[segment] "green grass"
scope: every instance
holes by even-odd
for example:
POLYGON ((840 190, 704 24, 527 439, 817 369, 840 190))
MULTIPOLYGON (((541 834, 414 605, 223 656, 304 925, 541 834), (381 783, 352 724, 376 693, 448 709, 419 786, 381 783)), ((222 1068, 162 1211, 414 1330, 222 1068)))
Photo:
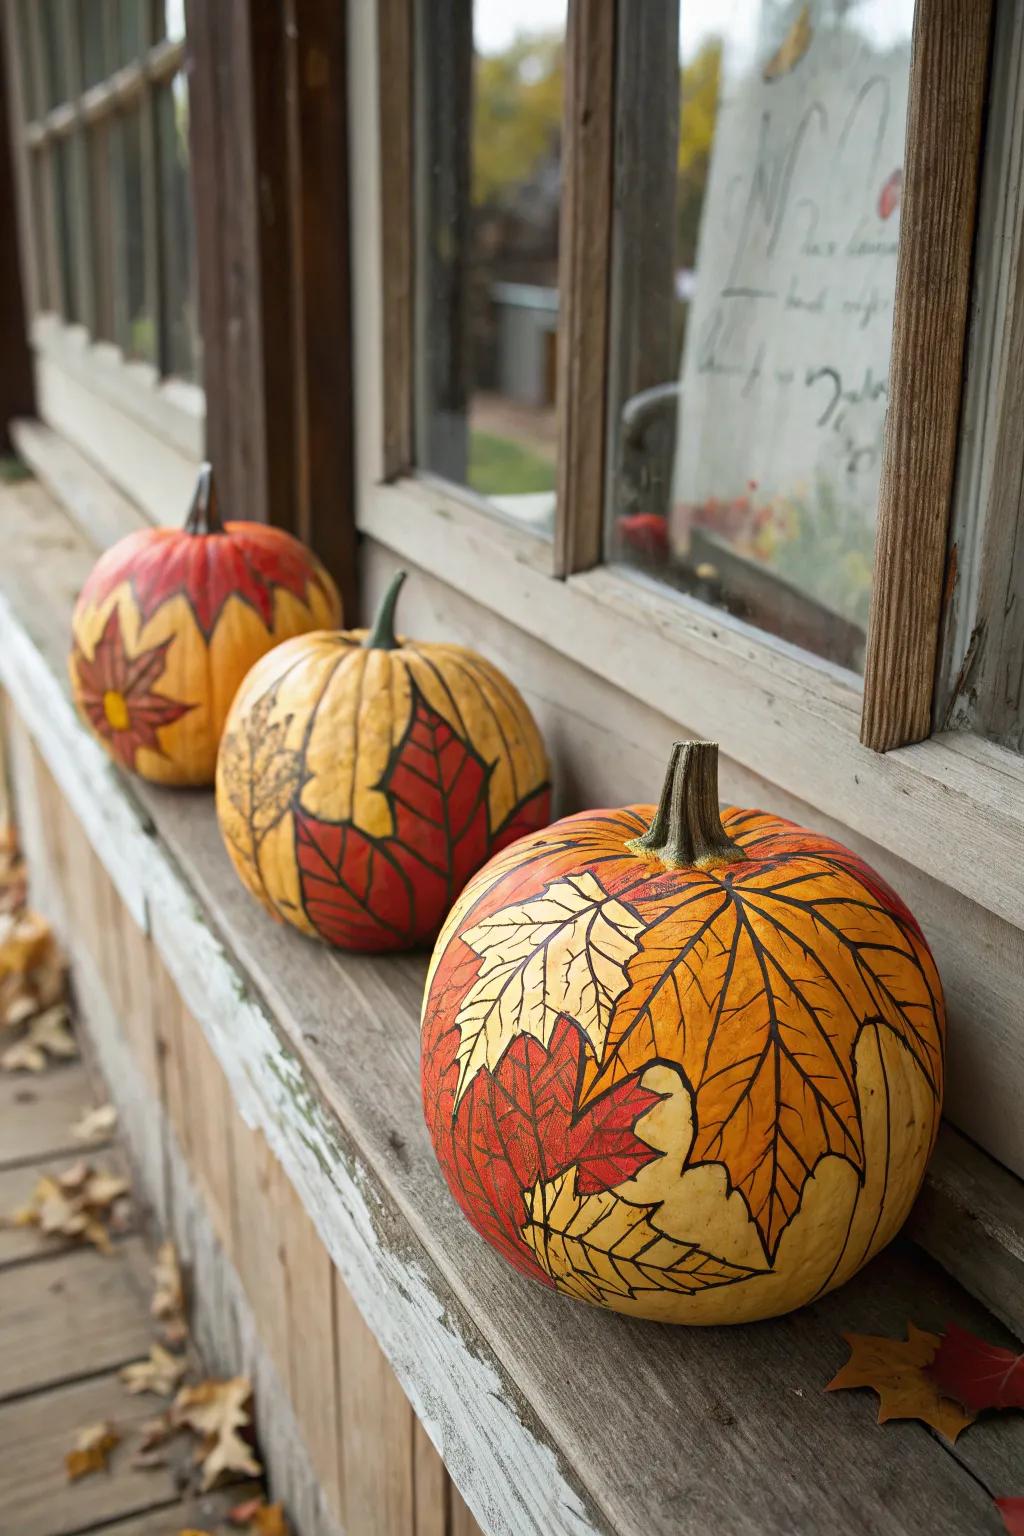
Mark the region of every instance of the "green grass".
POLYGON ((517 442, 484 432, 470 432, 468 479, 469 487, 483 495, 507 495, 543 492, 555 489, 555 464, 517 442))

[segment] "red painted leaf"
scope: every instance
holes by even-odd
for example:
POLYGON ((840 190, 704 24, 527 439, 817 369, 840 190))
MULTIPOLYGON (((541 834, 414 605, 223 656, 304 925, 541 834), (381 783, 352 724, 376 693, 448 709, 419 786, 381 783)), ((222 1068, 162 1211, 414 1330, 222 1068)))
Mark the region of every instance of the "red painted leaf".
POLYGON ((189 601, 201 632, 209 639, 226 602, 233 594, 253 608, 269 630, 273 621, 274 589, 281 588, 307 604, 311 584, 323 588, 315 561, 298 541, 279 529, 255 523, 232 522, 225 525, 224 533, 196 534, 170 529, 146 529, 124 538, 101 557, 83 588, 82 601, 99 605, 121 582, 130 582, 143 622, 147 622, 162 604, 180 593, 189 601))
POLYGON ((1009 1536, 1024 1536, 1024 1496, 996 1498, 994 1502, 1000 1513, 1009 1536))
POLYGON ((578 1191, 585 1195, 613 1187, 634 1176, 659 1154, 637 1136, 633 1127, 659 1100, 659 1095, 641 1086, 638 1075, 622 1081, 578 1115, 576 1106, 584 1038, 577 1025, 563 1016, 555 1026, 548 1049, 532 1036, 518 1034, 493 1071, 478 1071, 459 1104, 453 1124, 454 1094, 459 1075, 451 1031, 424 1054, 425 1102, 430 1105, 439 1160, 460 1205, 472 1224, 516 1267, 550 1285, 549 1280, 520 1236, 525 1217, 523 1193, 540 1180, 548 1180, 578 1164, 578 1191), (448 1048, 448 1063, 438 1071, 438 1056, 448 1048))
POLYGON ((158 735, 160 728, 174 723, 195 707, 157 692, 155 686, 166 670, 166 655, 174 637, 129 656, 121 630, 117 606, 113 607, 90 660, 76 643, 73 652, 73 665, 77 675, 79 703, 95 732, 107 742, 116 759, 129 769, 135 769, 137 753, 142 747, 165 756, 158 735))
POLYGON ((490 767, 414 689, 411 719, 405 734, 393 751, 380 785, 391 806, 394 828, 391 837, 374 838, 351 823, 323 821, 299 807, 295 813, 296 851, 304 910, 321 937, 342 948, 383 950, 425 943, 435 934, 460 889, 487 858, 490 850, 487 797, 490 767))
POLYGON ((991 1344, 954 1324, 949 1324, 929 1371, 942 1392, 975 1412, 987 1409, 1024 1408, 1024 1355, 991 1344))

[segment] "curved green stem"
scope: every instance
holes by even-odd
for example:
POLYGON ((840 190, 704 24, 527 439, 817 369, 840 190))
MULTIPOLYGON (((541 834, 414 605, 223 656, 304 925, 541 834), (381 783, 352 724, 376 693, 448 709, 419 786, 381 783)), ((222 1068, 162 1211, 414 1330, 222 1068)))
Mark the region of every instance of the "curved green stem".
POLYGON ((718 745, 710 742, 676 742, 673 746, 659 805, 649 828, 644 834, 627 842, 627 849, 643 856, 652 857, 673 868, 693 867, 704 870, 745 859, 744 851, 729 837, 722 824, 718 796, 718 745))
POLYGON ((206 461, 200 467, 192 500, 185 524, 185 532, 198 535, 220 534, 224 532, 224 526, 220 516, 217 493, 213 475, 212 465, 206 461))
POLYGON ((365 648, 390 650, 399 647, 394 625, 395 610, 399 594, 407 573, 403 570, 399 570, 395 574, 381 600, 372 626, 363 643, 365 648))

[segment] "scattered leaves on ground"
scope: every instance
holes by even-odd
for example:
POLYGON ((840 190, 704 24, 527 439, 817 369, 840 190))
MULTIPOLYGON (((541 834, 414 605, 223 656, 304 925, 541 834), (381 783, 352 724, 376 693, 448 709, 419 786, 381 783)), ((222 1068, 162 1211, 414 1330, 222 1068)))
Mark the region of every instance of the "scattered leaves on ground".
POLYGON ((1005 1497, 994 1500, 999 1511, 1009 1536, 1024 1536, 1024 1497, 1005 1497))
MULTIPOLYGON (((1 823, 0 828, 0 914, 16 913, 23 909, 27 900, 27 875, 24 863, 20 856, 13 827, 8 823, 1 823)), ((0 789, 0 803, 4 798, 2 789, 0 789)))
POLYGON ((87 1111, 71 1126, 71 1134, 80 1140, 87 1141, 105 1139, 116 1131, 118 1117, 116 1108, 109 1102, 87 1111))
POLYGON ((153 1318, 160 1322, 164 1341, 173 1346, 183 1343, 188 1335, 183 1277, 175 1246, 172 1242, 166 1241, 158 1247, 156 1261, 152 1271, 154 1287, 150 1310, 153 1318))
POLYGON ((68 1480, 72 1482, 96 1472, 108 1470, 110 1455, 120 1442, 120 1435, 111 1422, 105 1420, 85 1426, 78 1431, 73 1449, 65 1455, 65 1465, 68 1480))
MULTIPOLYGON (((50 925, 41 915, 9 905, 13 898, 10 887, 0 886, 0 1027, 17 1025, 63 998, 65 985, 64 964, 50 925)), ((23 899, 23 889, 18 887, 18 900, 23 899)))
POLYGON ((233 1472, 259 1477, 262 1469, 251 1448, 241 1436, 241 1431, 250 1428, 252 1421, 247 1409, 252 1393, 250 1381, 243 1376, 223 1380, 211 1379, 194 1386, 181 1389, 174 1402, 171 1415, 173 1423, 187 1426, 202 1438, 203 1444, 199 1457, 202 1467, 202 1489, 207 1492, 222 1474, 233 1472))
POLYGON ((151 1346, 148 1358, 131 1363, 121 1368, 119 1375, 128 1393, 134 1395, 146 1393, 169 1397, 173 1394, 187 1368, 187 1362, 184 1358, 171 1354, 156 1342, 151 1346))
POLYGON ((97 1170, 84 1161, 79 1161, 59 1176, 44 1174, 37 1182, 29 1202, 3 1219, 3 1224, 16 1227, 36 1227, 44 1236, 68 1238, 90 1243, 106 1254, 111 1252, 110 1231, 112 1226, 124 1225, 118 1208, 129 1192, 128 1181, 105 1170, 97 1170))
POLYGON ((865 1387, 876 1391, 880 1400, 878 1419, 880 1424, 893 1419, 918 1419, 930 1425, 951 1442, 973 1421, 973 1415, 963 1411, 959 1404, 944 1396, 927 1370, 939 1349, 940 1336, 922 1331, 909 1322, 907 1341, 846 1332, 842 1335, 851 1348, 850 1359, 827 1386, 827 1391, 865 1387))
POLYGON ((928 1372, 941 1392, 976 1413, 986 1409, 1024 1408, 1024 1355, 991 1344, 951 1322, 942 1338, 928 1372))
POLYGON ((52 1059, 71 1059, 77 1057, 78 1049, 70 1028, 67 1007, 62 1003, 56 1003, 30 1019, 20 1038, 0 1054, 0 1070, 9 1073, 20 1071, 44 1072, 52 1059))

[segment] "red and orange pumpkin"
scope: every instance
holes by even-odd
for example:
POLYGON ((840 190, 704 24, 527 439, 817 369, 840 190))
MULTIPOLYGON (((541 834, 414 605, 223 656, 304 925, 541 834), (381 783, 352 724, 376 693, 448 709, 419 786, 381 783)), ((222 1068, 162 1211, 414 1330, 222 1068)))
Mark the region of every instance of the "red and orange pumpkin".
POLYGON ((288 532, 258 523, 220 521, 211 467, 204 464, 184 529, 150 528, 130 534, 104 553, 87 579, 75 607, 70 671, 73 693, 81 714, 116 761, 147 779, 169 785, 202 786, 213 782, 218 746, 227 712, 237 687, 253 663, 283 639, 340 621, 340 602, 334 583, 315 557, 288 532))
POLYGON ((381 951, 415 947, 432 939, 461 887, 492 853, 549 818, 548 766, 542 740, 523 699, 496 667, 464 647, 396 638, 393 611, 404 574, 398 573, 383 600, 372 631, 320 632, 289 641, 256 664, 238 692, 228 720, 217 768, 217 809, 225 844, 243 882, 272 914, 343 949, 381 951))
POLYGON ((940 980, 920 927, 898 897, 863 861, 837 842, 761 812, 717 806, 717 748, 705 742, 676 745, 659 808, 635 806, 568 817, 497 855, 466 887, 449 916, 432 958, 423 1008, 422 1074, 425 1114, 442 1168, 460 1205, 478 1230, 520 1270, 570 1296, 635 1315, 683 1323, 740 1322, 784 1312, 840 1284, 894 1236, 910 1209, 937 1133, 943 1080, 944 1012, 940 980))

